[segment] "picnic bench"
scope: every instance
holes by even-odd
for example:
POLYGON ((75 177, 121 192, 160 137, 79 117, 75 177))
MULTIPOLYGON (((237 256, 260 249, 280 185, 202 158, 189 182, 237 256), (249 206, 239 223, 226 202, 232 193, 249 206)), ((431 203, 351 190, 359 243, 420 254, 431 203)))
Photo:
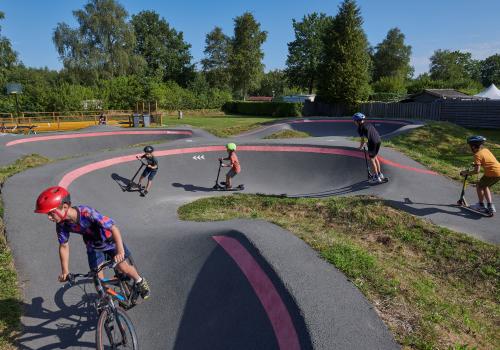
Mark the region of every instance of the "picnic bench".
POLYGON ((36 131, 37 125, 17 125, 19 124, 4 126, 6 125, 2 124, 0 126, 0 132, 5 133, 22 133, 26 135, 32 134, 36 134, 36 131))

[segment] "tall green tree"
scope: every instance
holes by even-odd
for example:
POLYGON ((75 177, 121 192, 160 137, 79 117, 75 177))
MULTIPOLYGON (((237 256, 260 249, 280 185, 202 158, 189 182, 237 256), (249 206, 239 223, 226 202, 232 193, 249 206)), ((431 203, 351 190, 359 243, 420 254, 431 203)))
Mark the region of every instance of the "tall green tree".
POLYGON ((247 12, 242 15, 234 19, 234 37, 232 38, 231 51, 229 58, 229 68, 231 76, 230 82, 235 95, 245 99, 249 91, 258 87, 263 71, 264 66, 262 62, 264 55, 261 47, 267 38, 267 32, 260 29, 260 25, 251 13, 247 12))
MULTIPOLYGON (((7 72, 17 65, 19 64, 17 53, 13 49, 10 40, 4 36, 1 35, 1 25, 0 28, 0 80, 1 88, 3 88, 6 82, 6 78, 7 72)), ((0 11, 0 20, 3 20, 5 18, 4 13, 0 11)))
POLYGON ((127 21, 128 14, 124 7, 114 0, 89 0, 82 10, 73 11, 73 15, 78 23, 78 27, 73 29, 67 23, 59 23, 54 31, 53 38, 56 48, 66 70, 74 72, 85 82, 92 83, 101 78, 110 78, 137 72, 143 68, 144 62, 142 58, 134 53, 135 39, 133 28, 127 21))
POLYGON ((412 49, 410 45, 405 45, 405 35, 401 32, 399 28, 391 28, 387 34, 386 38, 379 44, 375 48, 375 52, 373 56, 373 80, 377 81, 384 77, 400 77, 404 79, 410 79, 413 73, 413 69, 410 65, 410 61, 412 49))
POLYGON ((295 36, 295 40, 288 44, 288 55, 286 65, 286 74, 290 83, 312 93, 317 84, 318 77, 321 73, 319 69, 322 51, 324 51, 322 38, 327 27, 331 24, 332 18, 327 16, 323 13, 313 13, 303 17, 302 21, 292 20, 295 36))
POLYGON ((272 97, 282 96, 286 91, 289 84, 288 83, 287 76, 283 70, 275 69, 277 70, 272 70, 264 74, 260 83, 260 87, 256 90, 251 92, 259 96, 274 96, 272 97))
POLYGON ((435 80, 441 80, 453 83, 468 80, 479 80, 480 71, 479 62, 472 59, 471 53, 467 52, 444 50, 436 50, 431 58, 430 73, 431 78, 435 80))
POLYGON ((182 32, 178 32, 168 24, 164 18, 160 18, 159 14, 153 11, 144 11, 132 16, 131 23, 135 31, 136 43, 134 52, 144 58, 147 64, 146 74, 149 76, 159 77, 164 81, 172 80, 185 87, 191 79, 192 81, 194 74, 194 66, 191 62, 192 58, 190 51, 191 45, 184 41, 182 32))
POLYGON ((204 51, 205 57, 201 62, 203 71, 210 86, 221 89, 228 89, 230 80, 229 63, 229 58, 231 47, 231 41, 229 37, 225 35, 220 27, 215 27, 211 32, 206 35, 205 44, 205 49, 204 51))
POLYGON ((350 107, 354 107, 358 101, 366 99, 370 93, 370 75, 369 70, 371 63, 367 38, 362 27, 363 21, 360 10, 354 0, 344 0, 339 7, 339 11, 331 24, 327 29, 323 38, 324 51, 322 59, 318 93, 322 100, 333 103, 343 103, 350 107))
POLYGON ((493 83, 500 87, 500 54, 496 54, 487 58, 481 62, 481 81, 484 86, 488 86, 493 83))

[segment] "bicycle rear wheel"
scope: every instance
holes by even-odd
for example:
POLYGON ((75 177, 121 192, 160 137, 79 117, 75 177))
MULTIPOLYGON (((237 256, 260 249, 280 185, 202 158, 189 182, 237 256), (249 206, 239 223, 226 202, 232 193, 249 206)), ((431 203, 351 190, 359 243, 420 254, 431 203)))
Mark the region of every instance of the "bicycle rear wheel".
POLYGON ((122 310, 117 308, 116 313, 110 312, 110 310, 106 309, 101 313, 98 322, 96 332, 96 346, 97 350, 126 349, 131 349, 138 350, 138 342, 136 333, 132 322, 126 313, 122 310))

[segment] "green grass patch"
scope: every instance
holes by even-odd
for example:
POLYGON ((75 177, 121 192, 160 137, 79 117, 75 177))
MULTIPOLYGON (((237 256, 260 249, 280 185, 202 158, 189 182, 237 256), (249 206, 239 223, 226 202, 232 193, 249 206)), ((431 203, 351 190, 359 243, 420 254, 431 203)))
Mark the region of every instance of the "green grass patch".
POLYGON ((272 134, 265 137, 263 138, 266 139, 279 139, 298 138, 306 138, 312 136, 306 132, 304 132, 293 130, 282 130, 280 131, 272 134))
MULTIPOLYGON (((21 301, 17 279, 17 275, 13 263, 12 255, 7 244, 3 219, 3 205, 0 199, 0 213, 2 217, 0 217, 0 349, 6 350, 9 349, 15 349, 15 339, 20 329, 21 301)), ((7 166, 0 168, 0 187, 8 177, 30 168, 45 164, 50 161, 48 159, 37 155, 28 155, 7 166)))
MULTIPOLYGON (((393 147, 432 169, 453 179, 461 181, 462 179, 459 175, 460 170, 467 168, 472 164, 473 158, 472 152, 466 142, 468 136, 479 134, 485 136, 488 140, 486 147, 500 160, 500 130, 486 129, 467 129, 451 123, 441 122, 432 122, 421 127, 391 139, 383 145, 393 147)), ((492 187, 493 192, 500 193, 500 183, 492 187)), ((471 182, 477 182, 478 176, 471 182)))
POLYGON ((479 241, 467 236, 438 226, 386 205, 384 201, 373 197, 334 197, 326 199, 288 198, 273 196, 239 194, 228 196, 201 199, 178 208, 180 219, 198 221, 213 221, 237 218, 254 218, 270 221, 290 231, 318 251, 321 256, 341 270, 364 294, 372 303, 400 343, 407 349, 500 349, 500 334, 497 329, 500 319, 500 247, 479 241))
POLYGON ((216 136, 224 138, 233 136, 261 126, 280 119, 281 118, 267 117, 254 117, 230 115, 226 115, 224 116, 195 116, 185 117, 182 119, 168 118, 164 118, 163 125, 169 127, 173 127, 181 125, 188 125, 206 130, 216 136))

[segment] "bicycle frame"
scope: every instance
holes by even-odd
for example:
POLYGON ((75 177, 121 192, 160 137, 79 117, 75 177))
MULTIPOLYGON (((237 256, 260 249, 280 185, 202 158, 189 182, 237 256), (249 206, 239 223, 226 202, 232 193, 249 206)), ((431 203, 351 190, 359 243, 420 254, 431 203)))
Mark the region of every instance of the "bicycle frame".
POLYGON ((116 320, 117 321, 119 330, 125 343, 128 341, 125 332, 125 327, 119 319, 119 312, 114 302, 115 299, 123 309, 129 309, 134 306, 137 298, 137 293, 134 287, 130 291, 126 283, 128 278, 115 269, 117 264, 112 261, 107 261, 98 268, 92 270, 86 274, 70 274, 68 277, 68 283, 71 285, 75 283, 76 278, 92 278, 98 297, 95 306, 99 315, 106 311, 107 318, 104 324, 104 329, 109 340, 113 345, 115 341, 113 335, 113 326, 109 326, 116 320), (99 278, 99 273, 106 268, 113 268, 116 277, 112 279, 103 279, 99 278), (115 285, 120 287, 123 292, 129 296, 127 297, 111 288, 107 285, 115 285))

